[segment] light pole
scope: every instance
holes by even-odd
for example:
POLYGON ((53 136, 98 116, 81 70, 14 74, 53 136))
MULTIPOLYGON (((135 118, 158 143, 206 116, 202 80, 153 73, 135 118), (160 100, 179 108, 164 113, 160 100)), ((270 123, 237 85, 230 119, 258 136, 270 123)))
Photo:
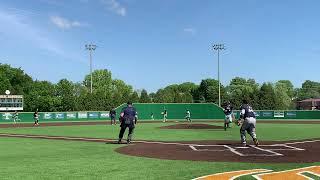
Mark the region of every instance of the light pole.
POLYGON ((221 108, 221 92, 220 88, 221 90, 220 85, 221 87, 220 82, 220 61, 219 57, 220 51, 225 49, 224 44, 214 44, 213 47, 213 49, 217 51, 218 53, 218 76, 219 92, 219 104, 218 104, 221 108))
POLYGON ((93 84, 92 69, 92 51, 93 51, 95 50, 97 46, 91 43, 92 44, 86 44, 85 46, 86 50, 89 50, 90 60, 90 72, 91 78, 90 91, 92 94, 93 90, 93 84))

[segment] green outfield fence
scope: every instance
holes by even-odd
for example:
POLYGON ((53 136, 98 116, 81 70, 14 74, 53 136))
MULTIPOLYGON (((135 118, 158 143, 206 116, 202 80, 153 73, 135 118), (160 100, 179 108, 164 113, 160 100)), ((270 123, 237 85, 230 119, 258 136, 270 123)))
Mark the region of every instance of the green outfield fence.
MULTIPOLYGON (((48 121, 48 122, 57 121, 79 121, 98 120, 105 120, 109 119, 109 112, 105 111, 97 111, 93 112, 89 111, 91 112, 39 112, 39 120, 43 122, 48 121)), ((20 121, 23 122, 33 122, 33 113, 31 112, 20 112, 18 116, 20 121)), ((13 112, 6 112, 4 113, 0 113, 0 122, 12 122, 13 120, 12 118, 13 112)))
MULTIPOLYGON (((288 110, 284 111, 278 110, 273 111, 269 110, 257 110, 259 111, 255 111, 255 116, 256 114, 257 119, 303 119, 309 119, 316 120, 316 119, 320 120, 320 111, 311 111, 292 110, 288 110)), ((235 111, 236 118, 239 118, 240 114, 240 112, 239 111, 235 111)))
MULTIPOLYGON (((220 119, 224 118, 224 115, 222 109, 216 105, 211 103, 135 103, 133 104, 136 109, 137 110, 139 119, 144 119, 148 120, 151 119, 151 114, 153 113, 155 121, 156 120, 158 120, 163 119, 163 115, 161 113, 165 110, 167 110, 168 115, 167 119, 184 119, 186 115, 186 110, 190 110, 192 119, 220 119)), ((123 107, 127 106, 124 104, 117 109, 117 113, 119 113, 123 107)))
MULTIPOLYGON (((191 118, 194 120, 203 120, 224 119, 224 114, 221 108, 215 104, 209 103, 133 103, 138 113, 139 120, 151 120, 151 114, 153 114, 154 120, 162 120, 163 118, 162 112, 167 109, 168 115, 167 119, 184 119, 186 115, 186 110, 190 110, 191 114, 191 118)), ((40 121, 44 122, 46 121, 50 122, 55 121, 90 121, 109 120, 109 111, 89 111, 85 112, 39 112, 40 121)), ((304 111, 296 110, 284 111, 278 110, 274 111, 268 110, 255 111, 257 119, 275 119, 273 120, 282 119, 301 120, 305 119, 316 120, 320 120, 320 111, 304 111)), ((33 122, 33 112, 19 112, 19 119, 23 122, 33 122)), ((12 122, 12 112, 0 112, 0 122, 12 122)), ((121 109, 127 105, 123 104, 116 109, 118 119, 121 109)), ((239 111, 235 111, 236 118, 240 117, 239 116, 239 111)))

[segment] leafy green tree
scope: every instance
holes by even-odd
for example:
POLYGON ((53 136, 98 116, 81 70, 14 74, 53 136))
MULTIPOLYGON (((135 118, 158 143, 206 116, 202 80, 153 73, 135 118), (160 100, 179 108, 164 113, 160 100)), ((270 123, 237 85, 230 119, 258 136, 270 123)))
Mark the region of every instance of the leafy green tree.
MULTIPOLYGON (((218 103, 219 95, 219 83, 217 80, 211 79, 206 79, 202 80, 199 87, 199 91, 200 97, 202 97, 204 98, 206 102, 211 102, 218 103)), ((223 85, 220 85, 221 95, 222 99, 223 98, 225 93, 225 89, 223 85)))
POLYGON ((129 99, 130 101, 130 94, 134 93, 133 92, 133 90, 132 86, 125 84, 125 82, 121 80, 116 79, 112 81, 112 106, 115 107, 120 105, 121 104, 128 102, 129 99))
POLYGON ((88 89, 81 83, 75 83, 74 86, 75 103, 75 110, 78 111, 85 111, 87 107, 86 104, 86 100, 88 92, 88 89))
POLYGON ((135 91, 131 94, 130 99, 130 101, 133 103, 139 103, 139 96, 137 92, 135 91))
POLYGON ((151 102, 155 102, 156 93, 155 95, 155 93, 151 93, 149 94, 150 100, 151 102))
POLYGON ((144 88, 141 92, 140 99, 140 103, 150 103, 151 101, 151 100, 146 90, 144 88))
POLYGON ((56 95, 59 99, 60 97, 61 104, 59 110, 60 111, 74 111, 75 109, 75 89, 74 84, 66 79, 63 79, 59 81, 56 86, 56 95))
POLYGON ((307 80, 302 84, 302 88, 297 91, 297 98, 298 100, 302 100, 310 98, 320 98, 320 84, 319 82, 309 81, 311 80, 307 80))
POLYGON ((271 110, 275 109, 276 100, 275 99, 276 96, 275 95, 274 89, 271 83, 263 83, 263 84, 260 89, 259 101, 260 103, 260 109, 267 110, 271 110))
POLYGON ((275 88, 275 109, 283 110, 287 110, 291 108, 292 106, 292 101, 287 91, 287 88, 285 84, 283 83, 276 83, 275 88))
POLYGON ((56 96, 55 97, 55 92, 56 86, 51 83, 47 81, 35 81, 32 85, 29 95, 25 97, 25 104, 27 108, 25 109, 28 111, 33 111, 37 110, 45 112, 58 111, 59 108, 61 104, 61 99, 56 96))
POLYGON ((236 109, 240 107, 242 103, 243 99, 244 99, 248 100, 252 107, 256 109, 259 107, 259 84, 254 81, 256 80, 252 79, 247 80, 243 78, 237 77, 233 79, 232 79, 229 86, 227 86, 227 90, 226 97, 225 99, 231 102, 236 109))
MULTIPOLYGON (((104 93, 105 94, 110 93, 112 83, 111 72, 105 69, 101 70, 96 70, 92 72, 93 86, 93 91, 97 90, 104 93)), ((91 78, 90 74, 89 74, 85 76, 84 85, 89 89, 90 89, 91 83, 91 78)))

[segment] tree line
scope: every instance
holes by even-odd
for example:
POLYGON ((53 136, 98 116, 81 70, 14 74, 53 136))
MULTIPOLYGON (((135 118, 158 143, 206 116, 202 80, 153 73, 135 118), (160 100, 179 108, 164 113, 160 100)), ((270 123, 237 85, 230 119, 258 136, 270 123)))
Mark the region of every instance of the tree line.
MULTIPOLYGON (((33 111, 37 109, 44 112, 59 111, 78 111, 101 110, 109 110, 129 101, 133 102, 150 103, 218 103, 218 81, 214 79, 203 79, 199 85, 191 82, 187 82, 180 84, 173 84, 160 89, 154 93, 148 93, 145 89, 139 90, 134 90, 132 86, 119 79, 113 79, 111 72, 105 69, 100 70, 96 70, 92 73, 93 77, 93 92, 90 94, 90 74, 86 75, 82 82, 73 82, 66 79, 62 79, 57 83, 52 83, 48 81, 44 81, 34 80, 20 68, 14 68, 6 64, 0 64, 0 94, 2 94, 8 89, 14 94, 24 95, 24 111, 33 111)), ((296 109, 296 102, 308 98, 320 98, 320 83, 308 80, 303 83, 301 88, 295 88, 289 80, 280 80, 274 83, 267 82, 260 84, 253 79, 248 79, 236 77, 231 80, 229 85, 225 86, 221 85, 221 94, 222 102, 230 101, 236 108, 241 106, 242 99, 246 98, 255 109, 272 110, 277 109, 281 110, 296 109)))

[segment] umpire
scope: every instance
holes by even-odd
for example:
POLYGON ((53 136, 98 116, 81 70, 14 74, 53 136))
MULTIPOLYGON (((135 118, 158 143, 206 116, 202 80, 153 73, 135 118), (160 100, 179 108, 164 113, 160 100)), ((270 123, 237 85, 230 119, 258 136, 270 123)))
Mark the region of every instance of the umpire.
POLYGON ((120 118, 121 126, 120 124, 121 129, 120 130, 118 144, 120 144, 123 137, 125 131, 128 126, 129 130, 129 131, 127 139, 127 143, 128 145, 131 141, 134 129, 137 122, 136 115, 136 111, 134 107, 133 107, 131 102, 128 102, 127 105, 127 107, 123 108, 121 113, 120 114, 120 118))

